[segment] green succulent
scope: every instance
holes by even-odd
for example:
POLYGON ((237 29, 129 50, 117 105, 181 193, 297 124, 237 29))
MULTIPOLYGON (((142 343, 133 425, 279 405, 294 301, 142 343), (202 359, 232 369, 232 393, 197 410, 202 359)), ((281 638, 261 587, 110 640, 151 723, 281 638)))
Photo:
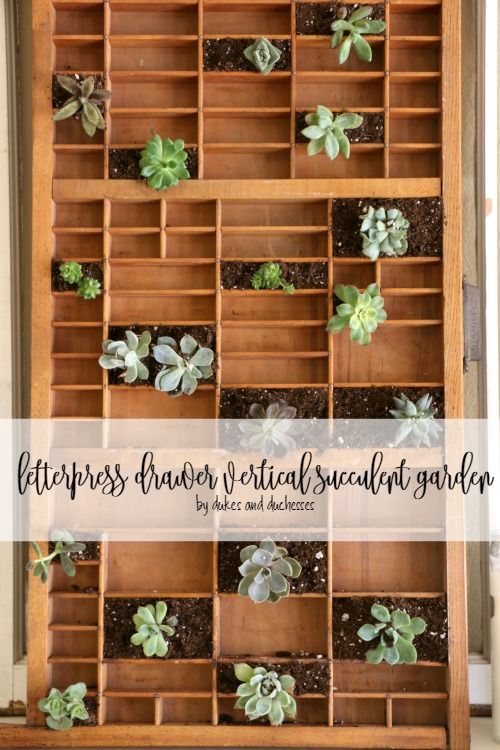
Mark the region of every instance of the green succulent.
POLYGON ((252 404, 249 411, 249 418, 241 421, 238 426, 240 431, 243 435, 240 444, 245 449, 258 451, 263 455, 269 457, 276 455, 281 457, 288 451, 296 449, 296 444, 293 438, 302 433, 302 427, 300 421, 295 421, 297 409, 288 405, 284 400, 269 404, 266 409, 262 404, 256 403, 252 404))
POLYGON ((432 398, 428 393, 423 396, 414 404, 405 394, 401 393, 399 398, 394 397, 394 404, 396 408, 390 411, 391 415, 401 423, 395 438, 395 445, 397 446, 409 436, 412 444, 416 447, 425 446, 430 448, 433 438, 437 437, 442 430, 441 426, 433 419, 437 411, 437 408, 432 408, 432 398))
POLYGON ((155 388, 175 397, 182 395, 191 395, 197 390, 198 380, 207 379, 213 375, 212 365, 214 358, 214 353, 209 347, 200 347, 193 337, 185 334, 180 341, 180 352, 176 341, 172 337, 158 337, 158 345, 153 347, 153 354, 156 361, 165 366, 157 375, 155 381, 155 388))
POLYGON ((331 333, 339 333, 347 326, 349 327, 351 340, 361 345, 368 345, 371 341, 371 334, 375 332, 379 325, 387 319, 387 314, 384 309, 384 299, 380 295, 379 286, 375 283, 368 286, 363 293, 357 287, 339 284, 335 286, 335 295, 343 302, 336 307, 336 314, 328 321, 327 331, 331 333))
POLYGON ((360 217, 361 223, 360 232, 363 242, 362 253, 374 262, 381 254, 390 257, 402 256, 406 254, 408 247, 407 234, 409 226, 409 222, 397 208, 390 208, 386 211, 384 207, 375 208, 369 205, 360 217))
POLYGON ((95 78, 87 77, 80 83, 71 76, 63 75, 57 75, 57 80, 61 87, 72 95, 53 116, 54 121, 60 121, 74 116, 81 111, 82 126, 85 132, 89 137, 93 137, 97 129, 105 131, 105 122, 100 109, 101 104, 111 97, 111 92, 103 89, 95 88, 95 78))
POLYGON ((378 20, 369 20, 369 16, 373 13, 373 6, 365 5, 357 8, 346 20, 346 9, 342 8, 338 19, 332 23, 331 29, 334 33, 331 38, 331 48, 339 48, 338 57, 339 63, 343 64, 348 58, 352 47, 358 58, 366 62, 372 62, 372 50, 370 45, 363 35, 368 34, 378 34, 384 31, 386 27, 385 22, 378 20))
POLYGON ((295 289, 293 284, 287 282, 283 276, 280 264, 275 262, 266 262, 260 266, 258 270, 252 275, 251 280, 252 287, 257 290, 264 289, 277 289, 282 288, 286 294, 293 294, 295 289))
POLYGON ((149 376, 149 369, 140 361, 149 355, 149 347, 151 340, 151 335, 148 331, 144 331, 139 338, 130 330, 125 333, 127 340, 114 341, 107 339, 102 345, 104 354, 99 359, 100 366, 105 369, 113 369, 118 368, 126 371, 120 376, 124 378, 125 383, 131 383, 138 379, 143 380, 147 380, 149 376))
POLYGON ((163 139, 156 133, 147 143, 145 149, 141 151, 141 158, 139 164, 142 176, 146 178, 148 186, 157 190, 164 190, 177 185, 180 180, 190 180, 190 174, 185 165, 188 155, 184 148, 184 141, 180 139, 174 141, 169 138, 163 139))
POLYGON ((258 666, 254 668, 245 663, 234 664, 234 671, 237 678, 241 683, 237 689, 238 698, 233 708, 244 709, 246 716, 252 721, 266 717, 272 726, 280 726, 286 718, 294 719, 296 717, 297 707, 295 699, 292 694, 295 687, 295 679, 289 674, 280 676, 274 671, 267 671, 265 667, 258 666))
POLYGON ((254 66, 259 72, 265 75, 269 74, 281 57, 281 51, 276 47, 267 39, 263 37, 259 37, 255 42, 244 50, 244 55, 254 66))
POLYGON ((70 556, 73 553, 83 552, 87 546, 82 542, 76 542, 69 531, 62 529, 52 530, 50 536, 50 540, 53 544, 53 551, 44 556, 42 553, 38 542, 31 542, 31 547, 35 551, 37 558, 29 560, 26 566, 27 571, 33 570, 34 575, 41 578, 42 583, 46 583, 48 579, 49 569, 50 564, 58 557, 63 571, 70 577, 74 577, 76 572, 75 566, 70 556))
POLYGON ((70 261, 59 264, 59 275, 66 283, 71 284, 76 284, 81 281, 83 276, 83 272, 82 267, 80 263, 76 261, 70 261))
POLYGON ((165 620, 168 609, 167 604, 163 601, 157 601, 156 605, 150 604, 138 608, 137 613, 133 615, 133 621, 137 631, 130 639, 132 644, 136 646, 142 646, 144 655, 149 658, 154 656, 161 657, 165 657, 168 651, 169 644, 165 639, 164 634, 172 637, 175 633, 175 627, 178 622, 177 617, 171 616, 165 620))
POLYGON ((377 647, 368 651, 366 655, 366 661, 372 664, 379 664, 383 661, 390 665, 403 664, 411 664, 417 662, 417 652, 413 644, 414 637, 425 632, 427 626, 424 620, 419 617, 410 618, 406 612, 398 609, 391 612, 384 606, 379 604, 374 604, 371 608, 371 615, 377 622, 373 624, 365 624, 358 631, 358 635, 363 641, 368 642, 380 637, 377 647))
POLYGON ((84 277, 79 281, 76 294, 86 300, 94 299, 102 293, 100 280, 88 277, 84 277))
POLYGON ((238 569, 243 577, 239 584, 238 593, 242 596, 248 596, 256 604, 268 601, 276 604, 280 599, 289 595, 290 589, 290 584, 286 577, 297 578, 301 575, 302 568, 299 562, 293 558, 288 556, 287 550, 283 547, 277 546, 271 538, 266 538, 258 545, 252 544, 244 547, 239 554, 242 563, 238 569))
POLYGON ((347 159, 350 155, 350 141, 343 131, 360 127, 364 119, 360 114, 344 112, 334 116, 331 110, 322 105, 317 105, 315 113, 309 113, 304 117, 308 126, 300 133, 310 140, 306 149, 309 156, 315 155, 324 150, 330 160, 334 160, 339 153, 347 159))
POLYGON ((89 715, 85 706, 84 701, 87 691, 86 683, 80 682, 71 685, 62 692, 55 688, 51 688, 48 696, 38 701, 38 707, 40 711, 49 714, 46 718, 46 724, 50 729, 58 731, 65 731, 71 728, 75 719, 83 721, 88 719, 89 715))

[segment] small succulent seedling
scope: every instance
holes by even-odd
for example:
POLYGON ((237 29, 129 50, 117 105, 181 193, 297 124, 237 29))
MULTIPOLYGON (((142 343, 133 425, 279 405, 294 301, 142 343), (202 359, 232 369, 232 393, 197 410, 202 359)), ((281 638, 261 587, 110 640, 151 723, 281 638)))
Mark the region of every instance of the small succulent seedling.
POLYGON ((427 626, 424 620, 419 617, 410 618, 408 614, 402 610, 395 610, 391 613, 384 605, 374 604, 371 609, 371 615, 377 622, 373 624, 365 624, 358 631, 358 635, 363 641, 368 642, 380 637, 379 643, 375 649, 370 649, 366 654, 366 661, 372 664, 379 664, 383 661, 390 665, 403 664, 411 664, 417 662, 417 652, 413 644, 414 637, 425 632, 427 626))
POLYGON ((89 300, 94 299, 101 294, 101 284, 99 280, 83 276, 83 269, 81 264, 75 261, 70 261, 59 264, 59 275, 66 283, 77 286, 76 293, 84 299, 89 300))
POLYGON ((126 332, 126 341, 121 340, 117 341, 108 340, 104 341, 102 345, 104 354, 99 359, 99 365, 105 369, 113 369, 118 368, 126 371, 121 375, 126 383, 131 383, 138 379, 143 380, 147 380, 149 376, 149 369, 140 361, 149 355, 149 349, 151 338, 149 331, 144 331, 139 338, 130 330, 126 332))
POLYGON ((322 105, 318 105, 315 113, 308 113, 305 117, 307 127, 300 132, 309 140, 307 152, 310 157, 324 150, 330 160, 334 160, 339 153, 347 159, 350 155, 350 142, 343 130, 360 127, 364 119, 360 114, 344 112, 335 116, 330 109, 322 105))
POLYGON ((290 589, 290 584, 286 577, 297 578, 301 575, 302 568, 299 562, 293 558, 288 556, 287 550, 283 547, 277 546, 271 538, 265 538, 258 546, 254 544, 244 547, 239 554, 242 564, 238 570, 243 577, 239 584, 238 593, 242 596, 248 596, 256 604, 268 601, 276 604, 280 599, 289 595, 290 589))
POLYGON ((69 531, 62 529, 52 530, 50 536, 50 540, 54 546, 52 551, 46 555, 42 554, 39 544, 35 542, 30 543, 38 558, 30 560, 25 567, 27 571, 33 570, 34 575, 40 577, 42 583, 46 583, 48 579, 49 569, 50 564, 58 557, 64 572, 70 577, 74 577, 76 572, 75 566, 70 556, 73 553, 78 553, 86 550, 86 545, 82 542, 76 542, 69 531))
POLYGON ((190 174, 185 165, 188 155, 184 148, 184 141, 180 139, 174 141, 169 138, 163 139, 156 133, 147 143, 145 148, 141 153, 139 165, 141 169, 141 176, 146 178, 148 186, 157 190, 164 190, 177 185, 180 180, 190 180, 190 174))
POLYGON ((266 75, 270 73, 281 56, 281 51, 276 47, 267 39, 263 37, 259 37, 255 42, 244 50, 244 55, 254 66, 260 73, 266 75))
POLYGON ((425 446, 430 448, 432 439, 437 437, 442 430, 441 426, 433 419, 438 409, 432 407, 432 397, 428 393, 423 396, 414 404, 405 394, 401 393, 399 398, 394 397, 394 404, 396 408, 389 412, 395 418, 400 421, 400 426, 395 438, 395 445, 397 446, 409 436, 412 443, 415 447, 425 446))
POLYGON ((54 121, 60 121, 74 116, 81 111, 82 126, 86 134, 90 137, 94 136, 97 129, 105 130, 105 122, 100 109, 101 104, 111 97, 111 92, 103 89, 95 88, 95 81, 93 77, 87 77, 80 83, 72 77, 64 75, 57 75, 57 80, 61 87, 72 95, 59 110, 53 116, 54 121))
POLYGON ((384 299, 380 295, 379 286, 375 283, 368 286, 363 293, 357 287, 338 284, 335 288, 335 295, 343 302, 336 307, 336 314, 328 321, 327 331, 331 333, 339 333, 347 326, 349 327, 351 340, 361 345, 368 345, 371 341, 371 334, 375 332, 378 326, 387 319, 387 314, 384 309, 384 299))
POLYGON ((283 276, 280 264, 275 262, 268 262, 262 264, 256 272, 252 275, 251 280, 252 287, 257 290, 264 289, 277 289, 282 288, 286 294, 293 294, 295 289, 293 284, 287 282, 283 276))
POLYGON ((266 409, 262 404, 256 403, 252 404, 249 411, 249 418, 239 422, 239 429, 243 434, 240 445, 244 448, 254 451, 258 451, 264 456, 284 455, 287 451, 296 449, 296 444, 293 437, 299 434, 302 430, 300 423, 294 421, 297 412, 296 408, 287 405, 285 401, 281 400, 271 404, 266 409))
POLYGON ((38 701, 38 707, 40 711, 49 714, 46 718, 46 724, 50 729, 60 731, 65 731, 71 728, 75 719, 83 721, 88 719, 89 715, 85 706, 84 701, 87 691, 86 683, 80 682, 71 685, 62 692, 55 688, 51 688, 48 696, 38 701))
POLYGON ((77 295, 81 297, 86 300, 94 299, 101 294, 101 285, 99 280, 88 277, 84 277, 79 281, 77 289, 77 295))
POLYGON ((334 33, 331 38, 331 48, 339 48, 338 55, 339 63, 343 64, 348 58, 352 47, 358 58, 366 62, 372 62, 372 50, 370 45, 363 35, 370 34, 379 34, 385 30, 387 24, 380 20, 369 20, 368 18, 373 12, 373 6, 366 5, 357 8, 347 20, 345 8, 341 9, 340 17, 332 23, 331 29, 334 33))
POLYGON ((136 646, 142 646, 144 655, 149 658, 154 656, 161 657, 165 657, 168 651, 169 643, 164 639, 164 634, 168 636, 173 636, 175 632, 175 627, 178 622, 177 617, 171 616, 165 620, 168 609, 167 604, 163 601, 158 601, 155 606, 151 604, 139 607, 136 614, 133 615, 133 620, 137 631, 130 639, 132 644, 136 646))
POLYGON ((369 205, 360 217, 361 223, 360 232, 363 244, 362 253, 373 261, 381 255, 392 257, 401 256, 407 253, 408 246, 407 235, 409 226, 409 222, 397 208, 390 208, 386 210, 384 207, 375 208, 369 205))
POLYGON ((66 283, 71 284, 78 284, 81 280, 83 276, 83 272, 82 267, 80 263, 76 261, 66 261, 68 262, 61 263, 59 267, 59 275, 66 283))
POLYGON ((158 345, 153 347, 153 354, 156 361, 161 364, 166 365, 157 375, 155 381, 155 388, 166 393, 171 396, 192 395, 197 389, 198 381, 212 376, 213 372, 212 364, 214 359, 214 353, 209 347, 200 347, 193 337, 186 334, 181 338, 179 347, 174 339, 167 336, 158 338, 158 345))
POLYGON ((234 671, 237 678, 241 683, 237 689, 238 698, 233 708, 244 709, 246 717, 251 721, 266 717, 272 726, 280 726, 286 718, 295 719, 297 710, 296 702, 292 694, 295 687, 295 679, 289 674, 280 676, 274 671, 267 671, 265 667, 252 667, 246 663, 234 664, 234 671))

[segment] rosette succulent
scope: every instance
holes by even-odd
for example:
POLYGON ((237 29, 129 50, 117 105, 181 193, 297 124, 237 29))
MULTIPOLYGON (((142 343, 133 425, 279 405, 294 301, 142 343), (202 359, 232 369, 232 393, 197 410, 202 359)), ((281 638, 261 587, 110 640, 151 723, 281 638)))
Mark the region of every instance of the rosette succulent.
POLYGON ((252 275, 251 280, 252 287, 257 290, 264 289, 270 289, 272 290, 282 288, 286 294, 293 294, 295 289, 293 284, 287 282, 283 275, 282 270, 279 263, 275 262, 268 262, 261 265, 257 271, 252 275))
POLYGON ((266 717, 272 726, 280 726, 286 718, 294 719, 297 711, 296 702, 292 694, 295 686, 295 679, 290 675, 279 676, 276 671, 267 671, 265 667, 258 666, 254 668, 245 663, 234 665, 235 675, 241 683, 237 689, 238 698, 234 706, 238 709, 244 709, 246 717, 251 721, 266 717))
POLYGON ((179 346, 173 338, 167 336, 158 338, 158 344, 153 347, 153 354, 156 361, 165 366, 157 375, 155 381, 155 388, 166 393, 171 396, 191 395, 197 390, 198 380, 210 378, 213 373, 212 365, 214 358, 214 353, 209 347, 200 347, 193 337, 186 334, 181 338, 179 346))
POLYGON ((75 116, 81 112, 81 119, 83 128, 88 137, 93 137, 97 129, 105 131, 105 122, 100 108, 111 96, 111 92, 95 87, 95 79, 91 77, 84 78, 81 83, 73 77, 65 75, 57 75, 57 80, 60 86, 72 95, 53 116, 54 121, 60 121, 75 116))
POLYGON ((363 293, 357 287, 338 284, 335 288, 335 295, 343 302, 336 307, 336 315, 331 318, 327 326, 327 331, 331 333, 339 333, 347 326, 349 327, 351 340, 361 345, 368 345, 371 341, 371 334, 375 332, 378 326, 387 319, 387 314, 384 309, 384 299, 380 295, 378 284, 370 284, 363 293))
POLYGON ((38 701, 38 706, 39 710, 47 714, 46 720, 46 724, 51 730, 64 731, 70 729, 73 725, 74 720, 84 721, 88 719, 89 715, 85 706, 84 701, 87 691, 86 683, 80 682, 71 685, 62 692, 55 688, 51 689, 48 696, 38 701))
POLYGON ((156 133, 147 143, 145 149, 141 151, 141 158, 139 164, 141 171, 141 176, 146 178, 148 186, 157 190, 164 190, 177 185, 180 180, 190 180, 190 174, 185 165, 188 155, 184 148, 184 141, 180 139, 174 141, 169 138, 163 139, 156 133))
POLYGON ((281 51, 276 47, 267 39, 263 37, 259 37, 255 42, 244 50, 244 55, 254 66, 260 73, 266 75, 270 73, 281 56, 281 51))
POLYGON ((369 205, 360 217, 361 223, 360 232, 363 244, 362 253, 373 261, 381 255, 392 257, 401 256, 407 253, 408 246, 407 235, 409 226, 409 222, 397 208, 390 208, 386 210, 384 207, 375 208, 369 205))
POLYGON ((55 529, 50 534, 50 540, 53 544, 53 550, 46 555, 42 554, 40 546, 37 542, 31 542, 31 546, 38 558, 30 559, 26 566, 27 571, 33 570, 34 575, 41 578, 42 583, 46 583, 48 579, 49 569, 50 564, 59 557, 62 569, 70 577, 74 577, 76 571, 74 563, 70 556, 73 553, 83 552, 87 546, 82 542, 76 542, 69 531, 62 529, 55 529))
POLYGON ((366 654, 366 661, 372 664, 379 664, 383 661, 390 665, 415 663, 417 659, 417 652, 413 643, 414 637, 425 632, 427 626, 424 620, 419 617, 412 618, 403 610, 395 610, 391 612, 384 606, 380 604, 374 604, 371 609, 371 615, 376 620, 375 624, 365 624, 358 631, 358 635, 364 642, 370 642, 379 637, 379 643, 375 649, 370 649, 366 654))
POLYGON ((136 628, 136 633, 130 637, 131 643, 136 646, 142 646, 143 652, 146 657, 165 657, 168 652, 169 645, 164 636, 173 636, 175 633, 175 627, 178 622, 177 617, 171 616, 165 620, 168 609, 167 604, 163 601, 157 601, 156 605, 150 604, 138 608, 137 613, 133 615, 133 621, 136 628))
POLYGON ((438 436, 442 431, 441 425, 433 419, 438 409, 432 407, 432 398, 428 393, 423 396, 413 403, 405 394, 401 393, 399 398, 394 396, 394 404, 396 408, 390 411, 391 415, 400 422, 400 425, 394 441, 396 446, 409 437, 411 443, 416 447, 425 446, 430 448, 432 440, 438 436))
POLYGON ((59 265, 59 275, 66 283, 71 284, 78 284, 82 278, 83 274, 82 266, 79 262, 73 261, 67 261, 59 265))
POLYGON ((354 10, 348 19, 346 8, 340 8, 338 19, 332 23, 331 29, 334 33, 331 38, 331 48, 338 48, 338 55, 339 63, 343 64, 348 58, 352 47, 359 59, 368 62, 372 62, 372 50, 370 45, 363 35, 368 34, 379 34, 385 30, 387 24, 380 20, 369 20, 369 16, 373 13, 373 6, 363 5, 354 10))
POLYGON ((315 155, 324 150, 330 160, 334 160, 339 153, 347 159, 350 155, 350 142, 343 130, 360 127, 364 119, 360 114, 346 112, 335 115, 326 106, 318 105, 315 113, 309 113, 304 117, 308 126, 300 133, 310 140, 306 149, 309 156, 315 155))
POLYGON ((84 277, 79 281, 77 289, 77 295, 81 297, 86 300, 94 299, 101 294, 101 284, 99 280, 92 278, 88 277, 84 277))
POLYGON ((276 603, 282 598, 288 596, 290 589, 290 584, 287 578, 299 578, 302 568, 299 562, 293 558, 288 556, 287 550, 283 547, 277 546, 271 538, 266 538, 258 545, 252 544, 244 547, 240 553, 241 565, 238 570, 243 577, 239 584, 238 593, 242 596, 249 596, 256 604, 268 601, 276 603))
POLYGON ((256 403, 252 404, 249 411, 249 418, 238 423, 239 429, 243 434, 240 444, 244 449, 259 451, 264 456, 284 455, 287 451, 296 449, 296 444, 293 438, 301 433, 302 429, 300 423, 294 422, 296 414, 296 408, 287 405, 285 401, 281 400, 271 404, 265 409, 263 405, 256 403))
POLYGON ((147 380, 149 376, 149 369, 140 361, 149 355, 149 348, 151 340, 151 335, 148 331, 144 331, 139 337, 130 330, 126 332, 126 341, 120 340, 121 341, 105 340, 102 345, 104 354, 99 359, 100 366, 105 369, 113 369, 118 368, 126 371, 119 377, 123 377, 125 383, 131 383, 138 379, 143 380, 147 380))

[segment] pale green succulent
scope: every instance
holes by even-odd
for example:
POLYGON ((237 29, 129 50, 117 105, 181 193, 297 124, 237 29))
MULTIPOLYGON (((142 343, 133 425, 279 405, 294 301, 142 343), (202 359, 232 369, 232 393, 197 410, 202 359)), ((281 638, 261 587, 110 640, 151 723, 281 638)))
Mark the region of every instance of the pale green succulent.
POLYGON ((401 423, 395 438, 395 445, 398 445, 409 437, 412 444, 416 447, 425 446, 430 448, 433 438, 437 437, 442 430, 441 426, 433 419, 438 409, 432 408, 432 398, 428 393, 423 396, 414 404, 405 394, 401 393, 399 398, 394 397, 394 401, 395 409, 389 410, 391 415, 401 423))
POLYGON ((280 599, 289 595, 290 591, 290 584, 286 577, 298 578, 303 568, 298 561, 288 555, 287 550, 283 547, 277 546, 271 538, 265 538, 258 546, 254 544, 244 547, 239 554, 242 564, 238 569, 243 577, 239 584, 238 593, 242 596, 249 596, 256 604, 268 601, 276 604, 280 599))
POLYGON ((81 111, 82 128, 89 137, 93 137, 97 129, 105 131, 105 122, 100 109, 101 104, 111 97, 111 92, 103 89, 95 88, 95 78, 87 77, 80 83, 71 76, 57 75, 57 80, 60 86, 72 95, 59 110, 53 116, 54 121, 60 121, 74 116, 81 111))
POLYGON ((349 327, 351 340, 361 345, 368 345, 371 341, 371 334, 375 332, 379 325, 387 319, 387 314, 384 309, 384 299, 380 295, 379 286, 375 283, 368 286, 363 293, 357 287, 339 284, 335 286, 335 295, 343 302, 336 307, 336 314, 328 321, 327 331, 331 333, 339 333, 347 326, 349 327))
POLYGON ((295 687, 295 679, 290 675, 279 676, 276 671, 267 671, 265 667, 258 666, 254 668, 245 663, 234 664, 234 671, 237 678, 241 683, 237 689, 238 698, 233 708, 243 709, 250 721, 266 718, 272 726, 280 726, 286 718, 295 719, 297 708, 296 702, 292 694, 295 687))
POLYGON ((66 261, 68 262, 61 263, 59 267, 59 275, 66 283, 71 284, 77 284, 81 281, 83 274, 82 266, 79 262, 73 261, 66 261))
POLYGON ((300 133, 310 140, 306 149, 309 156, 315 155, 324 150, 330 160, 334 160, 339 153, 347 159, 350 155, 350 142, 343 130, 360 127, 364 119, 360 114, 345 112, 334 116, 331 110, 322 105, 318 105, 315 113, 309 113, 304 117, 308 126, 300 133))
POLYGON ((84 277, 79 281, 78 286, 76 291, 77 295, 81 297, 86 300, 94 299, 102 293, 100 280, 88 277, 84 277))
POLYGON ((99 365, 105 369, 113 369, 118 368, 126 371, 121 375, 126 383, 131 383, 138 379, 143 380, 147 380, 149 376, 149 369, 140 361, 149 355, 149 347, 151 340, 151 335, 148 331, 144 331, 139 338, 130 330, 125 333, 127 341, 119 340, 121 341, 105 340, 102 345, 104 354, 99 359, 99 365))
POLYGON ((363 641, 368 642, 380 637, 377 648, 369 650, 366 654, 366 661, 372 664, 379 664, 383 661, 390 665, 403 664, 411 664, 417 662, 417 652, 413 644, 414 637, 425 632, 427 626, 424 620, 419 617, 410 618, 406 612, 398 609, 391 612, 384 606, 380 604, 374 604, 371 608, 371 614, 377 622, 373 624, 365 624, 358 631, 358 635, 363 641))
POLYGON ((387 24, 380 20, 369 20, 368 18, 373 12, 373 6, 363 5, 357 8, 346 20, 346 9, 342 8, 338 19, 332 23, 331 29, 334 33, 331 38, 331 48, 339 47, 339 63, 343 64, 348 58, 352 47, 359 59, 368 62, 372 62, 372 50, 370 45, 363 35, 368 34, 379 34, 385 30, 387 24))
POLYGON ((139 164, 142 176, 146 178, 148 186, 157 190, 164 190, 177 185, 180 180, 190 180, 190 174, 185 165, 188 155, 184 148, 184 141, 180 139, 174 141, 169 138, 163 139, 156 133, 147 143, 145 149, 141 151, 141 158, 139 164))
POLYGON ((281 57, 281 51, 276 47, 267 39, 263 37, 259 37, 255 42, 244 50, 244 55, 254 66, 259 72, 265 75, 269 74, 281 57))
POLYGON ((172 637, 175 633, 175 627, 178 622, 177 617, 171 616, 165 620, 168 609, 167 604, 163 601, 157 601, 156 605, 150 604, 138 608, 137 613, 133 615, 133 621, 137 632, 131 636, 131 643, 136 646, 142 646, 144 655, 149 658, 154 656, 161 657, 165 657, 168 652, 169 644, 165 639, 164 635, 172 637))
POLYGON ((407 235, 409 226, 409 222, 397 208, 390 208, 386 211, 384 207, 375 208, 369 205, 360 217, 361 223, 360 231, 363 243, 362 253, 373 261, 381 255, 392 257, 401 256, 407 253, 408 246, 407 235))
POLYGON ((277 289, 282 288, 286 294, 293 294, 295 289, 293 284, 286 281, 284 277, 279 263, 275 262, 267 262, 262 264, 256 272, 252 275, 251 280, 252 287, 257 290, 264 289, 277 289))
POLYGON ((86 545, 82 542, 76 542, 70 532, 64 529, 57 529, 50 532, 50 540, 53 544, 53 551, 43 556, 38 542, 31 542, 31 546, 38 557, 29 561, 26 566, 27 571, 33 570, 34 575, 41 578, 42 583, 46 583, 48 579, 49 569, 50 564, 58 557, 64 572, 70 577, 74 577, 76 572, 75 566, 70 556, 73 553, 78 553, 82 552, 86 549, 86 545))
POLYGON ((268 405, 266 409, 259 403, 252 404, 249 411, 249 418, 241 421, 238 425, 240 431, 243 435, 240 442, 241 446, 248 450, 255 450, 268 457, 284 455, 288 451, 296 449, 296 443, 293 438, 303 432, 300 422, 295 422, 296 408, 287 405, 285 401, 281 400, 268 405))
POLYGON ((38 707, 40 711, 49 714, 46 718, 46 724, 51 730, 64 731, 69 730, 73 725, 75 719, 83 721, 88 719, 89 715, 85 706, 84 701, 87 691, 86 683, 80 682, 71 685, 62 692, 55 688, 51 688, 48 696, 38 701, 38 707))
POLYGON ((174 339, 167 336, 158 338, 158 345, 153 347, 153 354, 156 361, 161 364, 166 365, 157 375, 155 381, 155 388, 166 393, 171 396, 191 395, 197 390, 198 380, 210 378, 213 374, 212 364, 214 359, 214 353, 209 347, 200 347, 193 337, 186 334, 181 338, 179 347, 174 339))

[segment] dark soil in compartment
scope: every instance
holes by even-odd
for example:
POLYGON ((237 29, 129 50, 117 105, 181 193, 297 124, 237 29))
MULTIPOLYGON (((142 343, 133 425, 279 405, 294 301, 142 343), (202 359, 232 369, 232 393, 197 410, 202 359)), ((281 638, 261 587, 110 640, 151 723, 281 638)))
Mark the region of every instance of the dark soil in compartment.
MULTIPOLYGON (((78 285, 76 284, 69 284, 63 280, 59 273, 60 265, 65 261, 52 261, 51 271, 52 279, 52 290, 60 292, 67 291, 75 291, 78 285)), ((89 263, 81 263, 83 277, 95 279, 101 283, 101 290, 103 285, 103 274, 102 263, 96 262, 89 263)))
MULTIPOLYGON (((90 561, 99 560, 100 554, 100 542, 88 540, 84 534, 79 535, 72 532, 75 540, 84 542, 86 546, 82 552, 75 553, 71 553, 70 557, 75 561, 90 561)), ((49 542, 49 552, 53 551, 55 546, 53 542, 49 542)))
MULTIPOLYGON (((128 326, 110 326, 109 331, 109 339, 114 340, 125 340, 125 331, 130 330, 139 337, 143 331, 150 330, 151 336, 150 355, 142 361, 150 371, 148 381, 138 379, 129 385, 135 386, 148 384, 154 386, 156 375, 165 367, 157 362, 152 355, 152 346, 156 345, 157 339, 164 336, 169 336, 175 339, 178 344, 185 333, 191 335, 201 347, 208 347, 215 351, 215 329, 211 326, 142 326, 134 324, 128 326)), ((115 385, 124 384, 124 379, 120 376, 126 371, 118 369, 108 370, 109 383, 115 385)), ((213 377, 198 381, 202 384, 209 384, 215 382, 213 377)))
MULTIPOLYGON (((53 75, 52 82, 52 105, 54 109, 60 109, 71 96, 71 94, 59 84, 56 75, 53 75)), ((63 74, 73 79, 78 83, 82 84, 86 77, 90 77, 94 78, 94 89, 104 89, 104 76, 100 75, 89 75, 85 73, 71 73, 67 72, 63 74)), ((99 105, 102 112, 104 108, 103 105, 99 105)), ((79 119, 79 115, 77 114, 75 119, 79 119)))
POLYGON ((83 701, 89 715, 89 718, 86 720, 74 719, 73 722, 75 726, 82 725, 97 725, 97 715, 98 703, 97 698, 93 697, 86 697, 83 701))
MULTIPOLYGON (((347 5, 336 2, 330 3, 297 3, 296 12, 296 33, 299 35, 331 35, 331 25, 337 18, 338 10, 343 8, 347 9, 349 16, 360 5, 356 3, 347 5)), ((373 11, 369 19, 385 20, 385 10, 384 3, 377 3, 372 6, 373 11)))
MULTIPOLYGON (((351 143, 375 143, 379 144, 384 143, 384 115, 381 113, 358 112, 363 118, 363 122, 359 128, 345 130, 345 134, 351 143)), ((310 141, 301 132, 307 125, 305 118, 306 112, 296 112, 296 143, 307 143, 310 141)), ((341 112, 334 112, 335 116, 341 112)))
MULTIPOLYGON (((256 41, 252 38, 237 39, 227 38, 220 38, 216 39, 205 39, 203 46, 203 71, 247 71, 259 73, 255 66, 244 56, 244 50, 256 41)), ((291 61, 290 40, 268 39, 275 47, 281 51, 281 57, 276 63, 271 72, 289 71, 291 67, 291 61)))
MULTIPOLYGON (((127 149, 113 148, 109 150, 109 179, 141 179, 141 172, 139 164, 141 157, 141 153, 142 149, 127 149)), ((185 165, 190 175, 191 179, 197 179, 198 171, 198 151, 197 147, 188 147, 184 149, 188 154, 185 165)))
POLYGON ((414 644, 420 661, 446 662, 448 654, 447 615, 446 596, 434 598, 362 598, 358 597, 334 599, 333 606, 333 647, 334 659, 363 660, 367 651, 377 646, 376 640, 370 643, 363 642, 356 633, 363 624, 374 622, 370 609, 374 603, 380 603, 390 609, 403 609, 411 617, 421 616, 427 624, 427 630, 421 635, 415 637, 414 644))
POLYGON ((385 387, 349 388, 334 388, 334 419, 392 419, 389 410, 394 408, 393 397, 399 397, 402 392, 414 402, 426 394, 430 394, 433 400, 433 408, 437 408, 436 418, 443 419, 445 415, 444 408, 444 389, 438 387, 432 388, 398 387, 389 386, 385 387))
MULTIPOLYGON (((283 277, 297 289, 327 288, 328 283, 328 268, 327 263, 280 263, 283 277)), ((252 289, 251 276, 264 264, 260 263, 230 262, 226 261, 221 264, 221 285, 223 289, 252 289)))
MULTIPOLYGON (((326 592, 327 582, 327 543, 313 541, 305 542, 279 541, 275 542, 285 547, 289 555, 297 560, 302 566, 302 571, 300 577, 296 579, 289 579, 291 593, 321 593, 326 592)), ((241 549, 253 542, 220 542, 218 548, 218 586, 220 592, 229 593, 236 592, 241 578, 238 568, 241 564, 240 553, 241 549)))
POLYGON ((248 417, 249 409, 253 403, 260 403, 266 408, 271 404, 283 399, 289 405, 297 409, 296 419, 326 419, 328 415, 328 392, 326 388, 307 388, 273 389, 268 388, 252 389, 241 389, 230 388, 221 390, 220 407, 220 419, 244 419, 248 417))
MULTIPOLYGON (((270 671, 275 671, 280 675, 290 674, 296 681, 294 695, 298 696, 309 693, 327 695, 329 688, 329 666, 327 662, 318 660, 317 663, 295 661, 283 663, 256 663, 249 660, 248 662, 252 667, 263 666, 270 671)), ((240 683, 234 673, 233 663, 219 663, 217 669, 217 677, 218 693, 235 693, 240 683)))
MULTIPOLYGON (((212 654, 212 599, 163 599, 168 607, 167 617, 177 615, 178 621, 174 636, 167 638, 169 648, 165 659, 174 658, 192 659, 197 658, 210 658, 212 654)), ((129 640, 136 631, 132 618, 139 606, 145 606, 150 603, 154 604, 161 599, 152 597, 140 599, 116 598, 106 599, 104 607, 104 658, 128 658, 137 659, 146 658, 141 647, 134 646, 129 640)), ((152 660, 160 657, 151 657, 152 660)))
POLYGON ((361 222, 359 218, 366 206, 371 205, 375 207, 384 206, 385 208, 394 207, 400 210, 410 223, 408 234, 408 251, 404 257, 428 256, 439 257, 442 253, 443 219, 443 207, 441 198, 375 199, 371 198, 349 199, 333 199, 333 236, 334 256, 339 257, 364 257, 362 253, 362 239, 359 232, 361 222))

